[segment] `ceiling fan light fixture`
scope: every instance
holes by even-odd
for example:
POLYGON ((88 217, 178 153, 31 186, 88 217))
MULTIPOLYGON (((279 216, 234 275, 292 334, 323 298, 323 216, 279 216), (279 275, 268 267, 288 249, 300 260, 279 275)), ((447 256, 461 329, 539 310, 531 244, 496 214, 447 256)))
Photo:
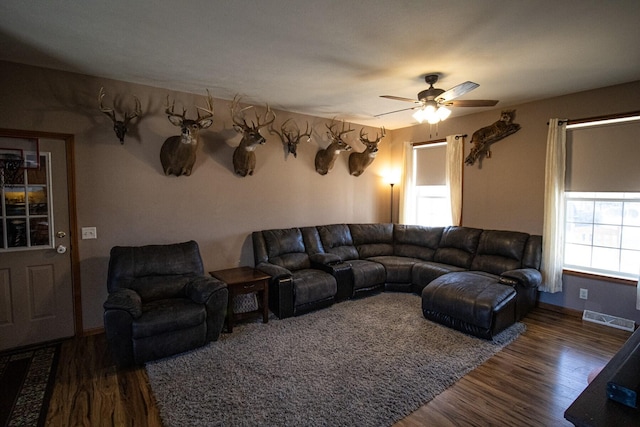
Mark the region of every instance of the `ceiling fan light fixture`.
POLYGON ((437 111, 437 115, 438 115, 441 121, 443 121, 447 119, 450 115, 451 114, 451 110, 445 107, 440 107, 437 111))
POLYGON ((418 123, 422 123, 425 119, 426 121, 426 114, 424 108, 420 108, 414 112, 412 116, 418 123))
POLYGON ((427 117, 427 120, 429 124, 435 124, 439 122, 440 121, 440 117, 438 115, 436 111, 435 111, 427 117))

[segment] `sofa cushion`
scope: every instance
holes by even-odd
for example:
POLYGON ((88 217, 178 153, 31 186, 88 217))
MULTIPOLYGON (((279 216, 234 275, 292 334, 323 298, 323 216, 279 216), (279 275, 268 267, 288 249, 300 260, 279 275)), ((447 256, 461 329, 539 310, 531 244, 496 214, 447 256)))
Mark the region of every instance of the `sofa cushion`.
POLYGON ((297 228, 291 228, 289 229, 276 229, 263 231, 264 240, 266 245, 267 254, 271 263, 278 265, 291 270, 305 269, 310 267, 310 260, 306 252, 301 231, 297 228))
MULTIPOLYGON (((516 292, 512 287, 500 284, 495 278, 488 276, 475 274, 471 272, 459 272, 457 273, 450 273, 439 277, 425 287, 422 293, 422 307, 426 317, 428 313, 439 314, 444 314, 467 324, 483 329, 489 330, 493 327, 494 313, 515 299, 516 292)), ((515 321, 514 312, 511 317, 515 321)))
POLYGON ((388 224, 350 224, 349 227, 353 238, 353 242, 357 249, 360 258, 365 259, 370 257, 388 255, 393 255, 393 224, 388 224))
POLYGON ((139 318, 134 320, 132 326, 132 334, 133 338, 138 338, 154 336, 188 328, 204 324, 206 316, 206 308, 204 305, 195 303, 185 298, 176 298, 170 299, 158 300, 142 305, 142 314, 139 318))
POLYGON ((334 297, 337 292, 337 284, 335 278, 331 275, 323 271, 312 269, 306 269, 293 272, 293 282, 295 299, 294 303, 296 307, 306 304, 315 302, 334 297))
POLYGON ((532 268, 540 270, 542 254, 542 236, 538 235, 530 235, 527 241, 523 258, 522 264, 523 268, 532 268))
POLYGON ((186 297, 185 290, 185 286, 192 280, 201 276, 189 275, 162 275, 158 276, 148 276, 135 278, 128 283, 128 288, 133 290, 140 295, 141 300, 145 302, 162 299, 173 298, 182 298, 186 297))
POLYGON ((474 228, 453 226, 448 227, 444 230, 437 250, 434 256, 434 261, 439 263, 446 264, 466 269, 470 268, 483 230, 474 228))
POLYGON ((525 233, 508 231, 484 230, 481 235, 476 253, 471 266, 471 270, 476 270, 483 271, 499 275, 505 271, 517 269, 521 268, 526 243, 528 239, 529 235, 525 233))
POLYGON ((427 227, 415 225, 410 225, 396 224, 394 227, 394 255, 406 257, 417 258, 428 261, 433 260, 436 249, 437 249, 445 227, 427 227))
POLYGON ((383 265, 386 272, 386 283, 397 283, 410 284, 412 279, 412 269, 414 264, 423 261, 417 258, 412 258, 400 256, 381 256, 369 258, 369 260, 374 261, 383 265))
POLYGON ((150 245, 134 247, 126 246, 116 246, 111 249, 110 254, 107 284, 109 292, 125 287, 133 280, 137 278, 155 275, 174 275, 189 274, 204 275, 204 270, 198 244, 194 241, 163 245, 150 245))
POLYGON ((453 272, 466 271, 463 268, 450 265, 433 262, 419 262, 414 264, 412 271, 412 276, 411 281, 414 292, 420 294, 424 288, 426 286, 435 279, 445 274, 453 272))
POLYGON ((334 224, 332 225, 318 226, 318 232, 325 252, 337 255, 342 261, 346 261, 360 258, 354 245, 351 233, 349 227, 345 224, 334 224))
POLYGON ((385 268, 382 264, 368 260, 351 260, 348 262, 351 266, 353 278, 353 286, 354 290, 366 288, 371 288, 380 285, 384 285, 387 274, 385 268))

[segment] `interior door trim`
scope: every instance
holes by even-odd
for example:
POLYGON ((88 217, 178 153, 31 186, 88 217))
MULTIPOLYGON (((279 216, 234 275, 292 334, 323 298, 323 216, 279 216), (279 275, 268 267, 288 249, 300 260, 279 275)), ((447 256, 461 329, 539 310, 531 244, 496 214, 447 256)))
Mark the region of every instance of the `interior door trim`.
POLYGON ((78 229, 76 193, 74 135, 70 134, 0 128, 0 136, 27 138, 41 138, 61 140, 65 143, 67 178, 69 221, 70 230, 71 258, 72 291, 74 318, 74 336, 79 337, 84 335, 83 328, 81 286, 81 279, 79 258, 78 229))

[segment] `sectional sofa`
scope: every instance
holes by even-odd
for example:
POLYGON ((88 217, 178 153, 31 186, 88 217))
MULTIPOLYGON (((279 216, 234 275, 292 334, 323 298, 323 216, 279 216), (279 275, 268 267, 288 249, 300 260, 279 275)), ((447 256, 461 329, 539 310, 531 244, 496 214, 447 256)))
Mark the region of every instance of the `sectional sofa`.
POLYGON ((534 306, 541 277, 540 269, 542 237, 514 231, 486 230, 467 227, 430 227, 385 223, 371 224, 338 224, 257 231, 252 233, 255 267, 270 275, 269 302, 271 311, 281 319, 328 306, 339 301, 383 290, 413 292, 422 296, 422 311, 426 318, 473 335, 489 339, 524 316, 534 306))

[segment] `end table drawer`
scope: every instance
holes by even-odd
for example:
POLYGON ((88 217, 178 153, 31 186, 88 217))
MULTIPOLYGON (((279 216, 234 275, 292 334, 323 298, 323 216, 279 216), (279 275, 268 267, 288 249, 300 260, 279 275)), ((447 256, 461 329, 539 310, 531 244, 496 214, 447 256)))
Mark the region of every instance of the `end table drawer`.
POLYGON ((264 284, 262 283, 249 283, 238 286, 237 289, 238 293, 244 293, 255 292, 260 291, 264 289, 264 284))

